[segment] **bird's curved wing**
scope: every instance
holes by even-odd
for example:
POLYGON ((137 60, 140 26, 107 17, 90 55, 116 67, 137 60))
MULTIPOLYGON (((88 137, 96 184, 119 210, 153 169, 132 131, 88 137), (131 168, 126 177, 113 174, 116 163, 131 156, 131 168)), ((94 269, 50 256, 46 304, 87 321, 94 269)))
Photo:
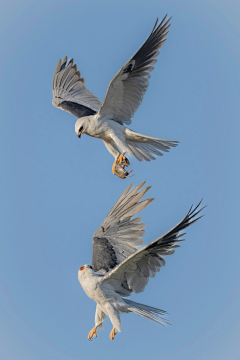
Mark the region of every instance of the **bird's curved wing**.
POLYGON ((166 40, 167 30, 170 26, 169 22, 171 18, 166 21, 167 14, 158 26, 158 18, 151 33, 151 34, 142 46, 132 58, 126 63, 112 80, 109 85, 106 95, 99 112, 100 117, 111 116, 112 119, 122 124, 131 124, 131 119, 141 103, 144 95, 148 87, 149 83, 150 74, 154 67, 159 53, 159 49, 166 40))
POLYGON ((135 252, 137 246, 142 245, 143 241, 141 238, 145 232, 143 229, 145 224, 140 223, 141 217, 130 220, 134 215, 146 207, 153 199, 148 199, 140 202, 141 199, 150 187, 147 187, 139 192, 139 189, 146 183, 144 182, 135 187, 130 193, 129 191, 132 185, 130 184, 115 204, 106 217, 102 224, 95 233, 93 237, 93 253, 92 264, 93 270, 99 274, 103 274, 107 272, 123 261, 128 256, 135 252))
POLYGON ((67 65, 67 56, 62 60, 60 59, 55 70, 53 81, 53 99, 52 104, 56 107, 69 112, 75 116, 79 118, 85 116, 93 115, 97 113, 100 109, 101 103, 92 93, 88 91, 84 85, 84 79, 80 77, 80 73, 77 69, 77 65, 73 65, 74 60, 72 58, 67 65))
POLYGON ((184 240, 180 238, 185 234, 180 234, 178 233, 202 217, 195 218, 202 209, 198 210, 201 202, 192 210, 192 206, 184 219, 168 232, 154 241, 138 250, 127 258, 120 264, 107 273, 102 279, 101 282, 109 282, 118 288, 121 283, 127 284, 128 288, 137 293, 142 292, 147 284, 150 277, 155 277, 156 272, 160 271, 161 267, 165 265, 165 261, 162 256, 174 254, 174 249, 180 245, 174 245, 180 241, 184 240))

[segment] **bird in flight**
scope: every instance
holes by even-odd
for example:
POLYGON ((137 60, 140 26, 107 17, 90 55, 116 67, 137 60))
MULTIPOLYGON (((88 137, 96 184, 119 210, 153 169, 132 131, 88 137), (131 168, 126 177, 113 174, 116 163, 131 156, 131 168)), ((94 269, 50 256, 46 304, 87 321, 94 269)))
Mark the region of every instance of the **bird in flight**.
POLYGON ((68 63, 67 56, 62 60, 60 59, 55 70, 53 81, 53 105, 72 114, 78 118, 75 125, 75 132, 79 138, 83 134, 102 139, 108 151, 114 156, 115 160, 112 169, 113 173, 121 178, 126 178, 130 172, 126 171, 124 167, 130 164, 125 154, 133 155, 140 161, 149 161, 155 159, 155 155, 161 156, 164 152, 168 152, 171 147, 177 146, 178 141, 164 140, 140 134, 132 130, 124 125, 131 125, 131 119, 141 103, 149 84, 150 73, 154 68, 160 48, 166 40, 167 31, 170 25, 170 19, 166 20, 167 14, 159 25, 157 20, 151 33, 143 45, 129 61, 125 64, 111 81, 104 99, 103 104, 90 92, 86 88, 76 65, 72 58, 68 63))
POLYGON ((150 187, 140 190, 145 183, 144 181, 130 192, 132 184, 130 184, 120 197, 108 214, 102 224, 95 233, 93 237, 93 248, 92 265, 87 265, 81 266, 78 272, 78 279, 83 289, 89 297, 97 302, 95 317, 95 325, 89 333, 88 338, 90 340, 97 337, 97 329, 103 325, 105 315, 108 315, 113 326, 113 328, 110 334, 110 339, 113 340, 117 332, 120 332, 121 326, 120 313, 127 313, 132 312, 151 320, 162 325, 169 322, 164 317, 166 312, 162 310, 126 299, 133 292, 138 293, 143 292, 150 278, 154 277, 166 263, 163 256, 173 254, 176 248, 180 246, 175 243, 185 240, 181 238, 184 234, 180 232, 198 220, 197 216, 202 209, 198 210, 201 202, 193 209, 192 206, 186 216, 174 227, 166 233, 150 243, 137 250, 136 248, 143 243, 142 237, 145 231, 143 229, 146 224, 140 223, 141 217, 132 219, 132 217, 147 206, 153 199, 149 199, 140 201, 150 187))

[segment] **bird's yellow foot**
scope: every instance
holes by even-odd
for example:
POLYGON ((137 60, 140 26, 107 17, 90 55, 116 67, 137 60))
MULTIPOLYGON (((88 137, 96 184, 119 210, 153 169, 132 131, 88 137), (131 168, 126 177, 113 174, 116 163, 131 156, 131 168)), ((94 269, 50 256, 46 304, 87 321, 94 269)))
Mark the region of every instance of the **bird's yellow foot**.
POLYGON ((113 164, 112 169, 113 174, 115 174, 115 170, 116 164, 118 158, 116 158, 113 164))
POLYGON ((121 163, 127 158, 124 156, 126 152, 123 152, 123 153, 119 155, 117 161, 121 163))
POLYGON ((125 167, 130 165, 130 163, 128 159, 124 156, 125 154, 125 152, 124 152, 118 156, 115 160, 113 164, 112 169, 113 174, 118 176, 120 178, 125 179, 132 171, 129 172, 125 170, 125 167))
POLYGON ((97 332, 96 331, 97 327, 95 327, 89 332, 88 337, 89 342, 93 338, 93 339, 97 338, 97 332), (94 336, 94 338, 92 337, 94 336))
POLYGON ((115 329, 115 328, 114 326, 110 334, 110 339, 113 340, 114 340, 115 336, 117 333, 115 329))
POLYGON ((120 162, 121 166, 126 167, 124 166, 129 166, 130 164, 129 159, 128 161, 127 157, 124 156, 126 152, 123 152, 123 153, 119 155, 117 159, 117 160, 119 164, 120 162))

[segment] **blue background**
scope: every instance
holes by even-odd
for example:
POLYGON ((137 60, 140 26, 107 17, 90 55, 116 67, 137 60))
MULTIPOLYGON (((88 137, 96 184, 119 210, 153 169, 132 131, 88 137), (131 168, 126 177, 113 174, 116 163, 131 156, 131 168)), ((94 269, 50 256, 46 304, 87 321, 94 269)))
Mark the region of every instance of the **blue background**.
POLYGON ((0 22, 0 109, 1 209, 0 346, 0 358, 4 360, 92 359, 103 360, 130 358, 134 360, 156 359, 177 360, 240 359, 240 326, 239 307, 240 299, 239 232, 237 226, 239 219, 239 165, 240 67, 240 1, 213 0, 129 1, 60 1, 1 1, 0 22), (173 256, 167 257, 167 264, 149 284, 144 293, 132 296, 134 300, 167 310, 172 325, 165 328, 132 314, 122 315, 122 331, 112 343, 109 339, 111 325, 108 318, 96 341, 87 342, 87 334, 94 325, 95 303, 87 297, 78 282, 77 271, 82 264, 91 263, 92 249, 92 235, 130 180, 137 184, 144 180, 153 187, 147 194, 157 199, 142 212, 143 221, 147 223, 144 241, 148 243, 172 227, 184 217, 192 203, 197 204, 202 197, 206 216, 187 230, 186 240, 173 256), (130 159, 135 175, 132 179, 120 180, 111 174, 113 159, 101 141, 85 136, 79 140, 74 131, 76 117, 52 107, 52 77, 59 58, 74 57, 88 88, 102 101, 110 80, 143 43, 151 31, 157 17, 161 18, 167 13, 173 17, 167 41, 162 48, 143 102, 133 119, 131 127, 135 131, 165 139, 180 140, 179 146, 155 161, 148 163, 130 159))

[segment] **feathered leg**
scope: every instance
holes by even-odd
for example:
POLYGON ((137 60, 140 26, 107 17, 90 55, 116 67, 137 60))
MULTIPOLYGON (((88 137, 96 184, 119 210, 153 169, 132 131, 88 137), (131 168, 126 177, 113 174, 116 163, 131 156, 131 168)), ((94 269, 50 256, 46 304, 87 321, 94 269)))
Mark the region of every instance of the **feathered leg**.
POLYGON ((101 327, 104 321, 105 315, 98 303, 96 307, 95 318, 95 327, 89 332, 88 336, 88 340, 90 340, 97 338, 97 333, 96 331, 98 327, 101 327), (94 335, 94 338, 93 337, 94 335))
POLYGON ((117 333, 116 330, 119 332, 121 331, 121 325, 120 316, 119 312, 115 310, 113 306, 109 303, 106 303, 105 308, 106 311, 108 316, 109 316, 111 322, 113 326, 113 328, 110 334, 110 338, 112 341, 117 333))
POLYGON ((113 158, 117 158, 121 153, 117 146, 116 145, 113 141, 109 141, 103 140, 104 144, 109 152, 115 157, 113 158))

